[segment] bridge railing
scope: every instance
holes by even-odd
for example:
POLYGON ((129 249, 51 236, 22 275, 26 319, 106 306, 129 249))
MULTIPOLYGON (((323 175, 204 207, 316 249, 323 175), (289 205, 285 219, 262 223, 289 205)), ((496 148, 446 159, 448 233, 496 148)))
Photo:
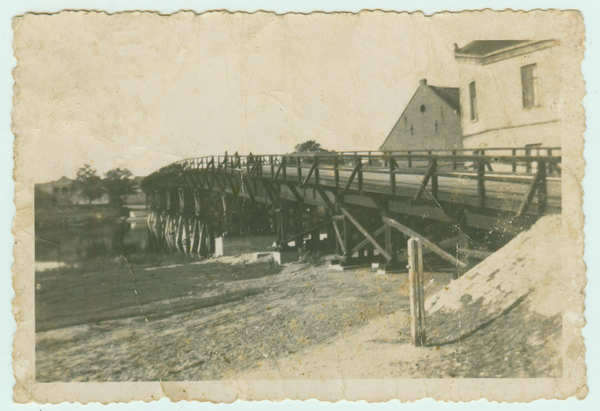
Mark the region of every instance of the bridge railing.
POLYGON ((405 169, 412 170, 427 169, 432 159, 437 159, 437 170, 465 171, 470 170, 476 171, 479 163, 484 162, 487 174, 494 173, 507 173, 530 174, 535 173, 538 162, 543 161, 548 167, 548 174, 560 174, 560 147, 524 147, 519 148, 456 149, 450 150, 373 151, 354 151, 257 155, 230 155, 208 156, 181 160, 164 167, 149 176, 169 175, 186 170, 209 169, 216 171, 231 170, 249 173, 259 165, 271 167, 273 175, 282 163, 287 167, 310 167, 317 161, 320 168, 325 167, 338 168, 355 167, 359 162, 363 168, 376 172, 384 172, 389 170, 391 165, 396 172, 405 169))
POLYGON ((483 208, 488 197, 486 186, 487 181, 500 183, 525 184, 529 186, 517 215, 524 215, 537 192, 541 211, 545 210, 547 199, 547 182, 560 182, 561 170, 561 149, 557 147, 524 147, 512 148, 401 151, 365 151, 253 155, 232 155, 208 156, 182 160, 162 168, 148 176, 142 183, 142 187, 146 192, 161 187, 170 187, 172 182, 190 171, 200 170, 213 176, 218 185, 223 185, 217 175, 240 173, 239 178, 262 178, 300 186, 315 185, 328 186, 342 193, 354 190, 363 191, 365 181, 370 181, 371 187, 365 189, 397 195, 396 186, 403 180, 402 175, 421 176, 414 199, 419 200, 430 184, 432 197, 437 198, 439 177, 445 178, 475 180, 477 204, 483 208))

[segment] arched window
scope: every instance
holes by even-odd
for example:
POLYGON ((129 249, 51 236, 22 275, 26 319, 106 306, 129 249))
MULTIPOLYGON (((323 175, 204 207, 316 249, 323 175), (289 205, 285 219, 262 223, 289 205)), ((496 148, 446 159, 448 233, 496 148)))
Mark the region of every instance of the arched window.
POLYGON ((438 130, 438 123, 436 119, 435 124, 435 131, 437 134, 438 130))
POLYGON ((53 195, 57 196, 58 194, 59 196, 60 191, 61 190, 57 187, 54 187, 53 190, 53 195))
POLYGON ((411 132, 411 135, 414 135, 414 128, 412 124, 410 128, 411 132))
POLYGON ((61 190, 62 195, 63 195, 67 196, 69 193, 69 189, 67 187, 63 187, 61 190))
POLYGON ((420 108, 420 112, 423 113, 427 110, 426 109, 425 105, 421 105, 420 108))

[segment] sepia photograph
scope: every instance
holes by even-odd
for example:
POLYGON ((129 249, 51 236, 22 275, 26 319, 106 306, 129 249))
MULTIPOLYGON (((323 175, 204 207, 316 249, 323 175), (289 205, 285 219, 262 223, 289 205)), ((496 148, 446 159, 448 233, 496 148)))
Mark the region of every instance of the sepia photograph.
POLYGON ((69 11, 49 15, 27 14, 14 19, 14 109, 16 209, 14 285, 17 328, 14 359, 15 402, 112 401, 180 399, 228 402, 236 399, 410 400, 428 397, 447 400, 529 401, 540 398, 586 397, 583 298, 585 278, 581 179, 583 175, 584 85, 580 67, 584 50, 584 22, 578 11, 486 11, 432 14, 389 12, 282 14, 269 13, 181 12, 168 16, 150 12, 116 13, 69 11))

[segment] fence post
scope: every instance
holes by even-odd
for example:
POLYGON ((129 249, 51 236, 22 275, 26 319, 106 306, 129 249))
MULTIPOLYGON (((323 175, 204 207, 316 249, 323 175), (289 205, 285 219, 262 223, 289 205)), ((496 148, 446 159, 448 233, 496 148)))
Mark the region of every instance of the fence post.
POLYGON ((478 204, 479 207, 484 207, 485 201, 485 182, 484 178, 485 172, 485 164, 481 159, 477 163, 477 182, 478 204))
POLYGON ((410 308, 412 321, 411 326, 413 341, 416 347, 421 347, 425 346, 426 336, 425 321, 423 277, 422 246, 421 241, 417 238, 410 238, 408 241, 408 247, 410 302, 410 308))

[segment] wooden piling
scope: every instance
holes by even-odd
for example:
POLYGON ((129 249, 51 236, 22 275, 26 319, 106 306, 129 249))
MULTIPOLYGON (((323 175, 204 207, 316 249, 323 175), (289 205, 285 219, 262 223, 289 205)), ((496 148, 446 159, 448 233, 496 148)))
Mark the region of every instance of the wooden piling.
POLYGON ((422 244, 419 238, 412 238, 408 240, 409 274, 410 302, 411 319, 412 318, 411 326, 413 341, 416 347, 421 347, 425 346, 426 336, 425 321, 424 298, 423 264, 422 257, 422 244))

